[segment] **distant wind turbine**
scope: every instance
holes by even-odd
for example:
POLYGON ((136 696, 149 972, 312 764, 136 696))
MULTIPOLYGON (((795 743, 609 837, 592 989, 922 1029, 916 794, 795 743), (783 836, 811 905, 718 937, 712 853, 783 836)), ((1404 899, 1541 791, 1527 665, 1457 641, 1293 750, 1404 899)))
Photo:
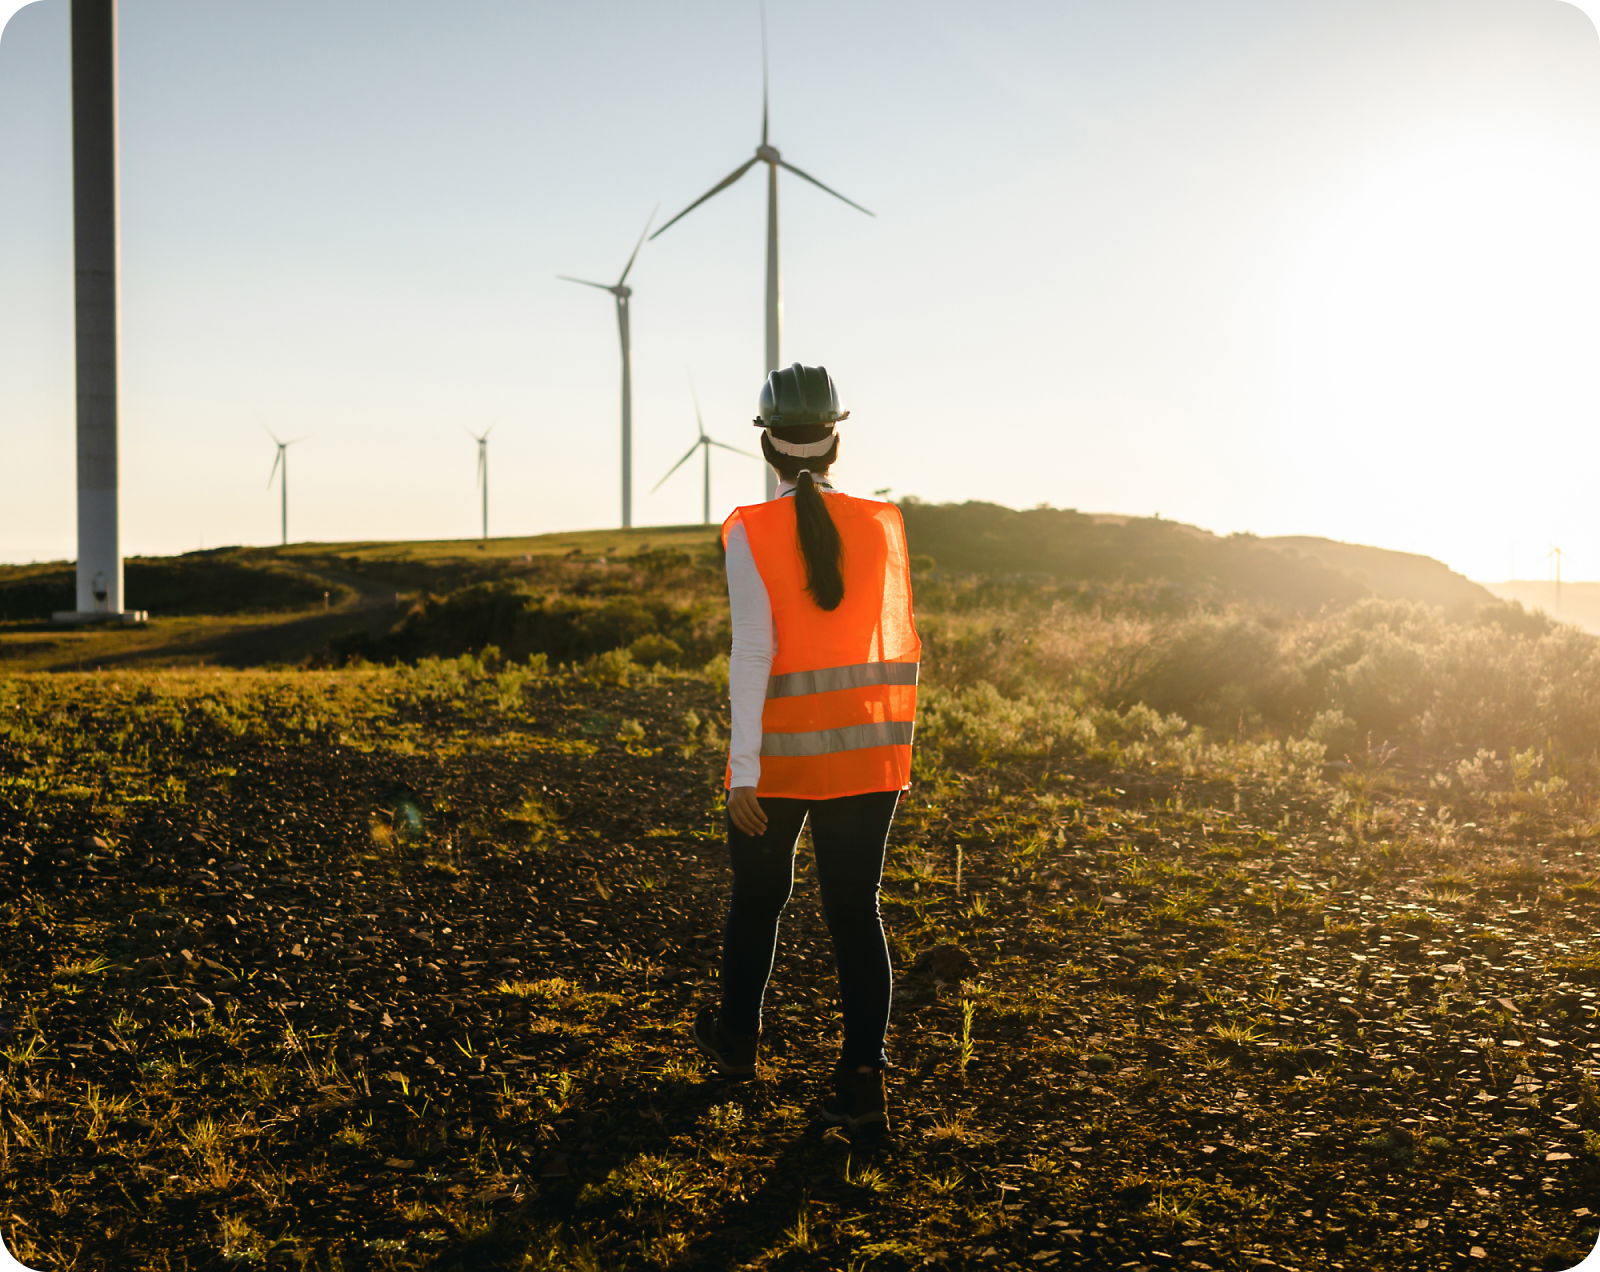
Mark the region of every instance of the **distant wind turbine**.
POLYGON ((269 490, 273 479, 278 473, 281 466, 282 474, 280 486, 281 500, 281 523, 282 545, 287 546, 287 448, 306 437, 285 441, 279 440, 270 429, 266 429, 276 444, 277 450, 272 470, 267 485, 269 490))
POLYGON ((482 435, 472 434, 467 430, 478 444, 477 479, 482 489, 482 539, 488 540, 488 483, 487 460, 487 439, 497 421, 489 426, 482 435))
POLYGON ((1546 559, 1553 561, 1554 569, 1555 599, 1555 609, 1559 615, 1561 607, 1561 568, 1563 553, 1559 547, 1552 545, 1546 559))
MULTIPOLYGON (((781 167, 869 216, 874 214, 783 159, 779 151, 769 143, 767 47, 765 15, 763 7, 762 19, 763 106, 760 144, 751 158, 664 224, 650 239, 658 237, 689 212, 736 182, 758 162, 767 163, 767 230, 765 328, 765 368, 768 373, 779 368, 782 308, 779 260, 778 205, 777 171, 781 167)), ((776 495, 776 473, 768 469, 766 476, 766 495, 769 500, 776 495)))
POLYGON ((686 462, 692 457, 696 449, 703 450, 703 524, 711 524, 710 473, 710 448, 714 446, 741 455, 760 460, 761 456, 712 439, 705 432, 697 397, 691 383, 691 390, 694 400, 699 435, 698 439, 685 454, 652 489, 650 493, 654 493, 686 462))
POLYGON ((562 275, 558 278, 608 291, 615 297, 621 345, 622 375, 622 439, 621 446, 622 468, 622 528, 631 528, 631 345, 629 311, 632 290, 625 283, 659 206, 652 212, 636 246, 616 284, 610 285, 562 275))

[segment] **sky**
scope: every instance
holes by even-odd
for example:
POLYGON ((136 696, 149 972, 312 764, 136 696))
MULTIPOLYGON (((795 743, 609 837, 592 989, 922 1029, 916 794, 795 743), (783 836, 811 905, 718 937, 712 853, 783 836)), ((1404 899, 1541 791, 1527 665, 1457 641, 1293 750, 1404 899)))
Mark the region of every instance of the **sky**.
MULTIPOLYGON (((1545 578, 1552 545, 1565 552, 1564 577, 1600 579, 1600 238, 1600 36, 1582 10, 1555 0, 1260 0, 768 2, 772 139, 787 159, 869 209, 870 218, 787 174, 780 178, 785 360, 829 367, 849 411, 834 477, 848 491, 1165 516, 1225 533, 1321 535, 1433 555, 1476 579, 1545 578)), ((293 540, 471 537, 479 528, 473 433, 489 427, 491 534, 522 534, 619 524, 619 349, 611 297, 556 277, 616 278, 653 208, 665 220, 750 156, 761 128, 761 19, 756 0, 501 2, 121 0, 122 534, 129 556, 278 540, 270 429, 291 438, 288 532, 293 540)), ((68 0, 42 0, 19 9, 0 35, 0 561, 71 559, 75 522, 68 0)), ((681 524, 701 517, 699 462, 649 490, 696 439, 691 379, 713 438, 749 449, 763 368, 764 179, 755 171, 645 246, 633 271, 635 524, 681 524)), ((715 451, 712 515, 763 497, 759 462, 715 451)))

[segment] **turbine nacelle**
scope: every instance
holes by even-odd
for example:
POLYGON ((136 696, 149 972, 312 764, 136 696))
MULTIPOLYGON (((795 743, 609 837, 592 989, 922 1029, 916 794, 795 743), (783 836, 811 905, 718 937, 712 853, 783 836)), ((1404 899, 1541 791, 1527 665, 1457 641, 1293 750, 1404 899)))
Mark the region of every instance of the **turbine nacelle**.
POLYGON ((764 143, 757 147, 755 153, 757 159, 772 165, 782 164, 781 155, 778 149, 768 144, 764 143))

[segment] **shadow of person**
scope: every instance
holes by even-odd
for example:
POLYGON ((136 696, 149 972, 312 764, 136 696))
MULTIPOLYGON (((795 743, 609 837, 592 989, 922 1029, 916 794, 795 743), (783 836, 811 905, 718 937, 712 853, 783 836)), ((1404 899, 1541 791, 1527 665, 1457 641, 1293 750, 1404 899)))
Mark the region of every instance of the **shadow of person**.
POLYGON ((888 1206, 895 1190, 886 1169, 901 1155, 902 1144, 893 1127, 863 1127, 850 1134, 829 1124, 814 1112, 808 1124, 784 1141, 776 1158, 762 1166, 759 1186, 747 1195, 733 1197, 706 1226, 705 1234, 683 1251, 684 1266, 726 1269, 768 1251, 835 1252, 843 1259, 849 1235, 837 1232, 833 1224, 846 1213, 855 1221, 869 1219, 880 1204, 888 1206))

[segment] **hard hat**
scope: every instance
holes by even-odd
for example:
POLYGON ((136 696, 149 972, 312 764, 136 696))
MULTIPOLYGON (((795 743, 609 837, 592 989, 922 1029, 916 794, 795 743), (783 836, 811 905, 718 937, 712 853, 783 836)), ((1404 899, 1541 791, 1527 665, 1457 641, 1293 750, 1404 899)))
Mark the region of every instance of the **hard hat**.
POLYGON ((760 393, 759 416, 753 422, 756 426, 768 428, 793 428, 831 424, 848 417, 849 412, 840 410, 837 390, 826 369, 820 366, 807 367, 795 362, 790 368, 771 371, 760 393))

